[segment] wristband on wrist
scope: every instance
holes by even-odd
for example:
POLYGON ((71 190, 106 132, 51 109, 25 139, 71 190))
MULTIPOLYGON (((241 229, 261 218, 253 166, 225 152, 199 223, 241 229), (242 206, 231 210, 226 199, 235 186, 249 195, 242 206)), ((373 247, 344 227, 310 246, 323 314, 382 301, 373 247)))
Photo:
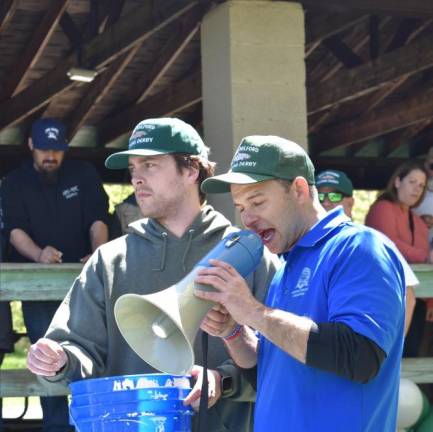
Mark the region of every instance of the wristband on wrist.
POLYGON ((233 340, 237 338, 241 334, 242 326, 238 324, 234 327, 234 328, 231 333, 226 336, 222 337, 222 339, 226 342, 232 341, 233 340))

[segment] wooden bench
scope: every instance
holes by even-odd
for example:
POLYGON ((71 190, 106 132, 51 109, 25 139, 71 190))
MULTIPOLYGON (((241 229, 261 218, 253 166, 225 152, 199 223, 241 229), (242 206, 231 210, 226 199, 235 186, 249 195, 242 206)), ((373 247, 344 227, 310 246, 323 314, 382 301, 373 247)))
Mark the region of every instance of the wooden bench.
MULTIPOLYGON (((27 300, 31 301, 44 300, 62 300, 81 268, 82 264, 69 264, 49 265, 1 263, 0 268, 0 300, 27 300)), ((58 384, 52 384, 48 385, 43 383, 27 370, 0 370, 0 397, 35 396, 51 396, 68 394, 68 388, 58 384)), ((402 376, 410 379, 417 383, 433 383, 433 358, 417 358, 413 359, 403 359, 402 366, 402 376)), ((433 297, 433 265, 421 265, 412 265, 412 267, 420 281, 420 285, 416 289, 416 296, 421 297, 433 297)))

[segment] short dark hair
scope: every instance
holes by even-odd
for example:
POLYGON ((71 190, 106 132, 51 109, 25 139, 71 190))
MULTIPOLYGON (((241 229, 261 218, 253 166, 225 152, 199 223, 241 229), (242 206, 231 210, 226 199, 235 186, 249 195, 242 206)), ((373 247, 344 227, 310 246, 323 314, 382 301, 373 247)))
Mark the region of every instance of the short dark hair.
POLYGON ((216 163, 212 162, 205 158, 199 155, 194 155, 182 153, 171 153, 174 159, 178 170, 180 172, 184 169, 192 167, 198 168, 199 172, 197 181, 199 193, 200 203, 203 204, 206 199, 206 193, 202 192, 200 187, 202 182, 206 179, 213 176, 215 172, 216 163))
MULTIPOLYGON (((393 173, 389 180, 385 189, 381 195, 377 199, 377 201, 384 200, 390 201, 395 203, 399 201, 395 185, 395 181, 398 177, 401 181, 414 170, 419 170, 423 172, 428 180, 428 174, 426 170, 423 165, 419 162, 414 160, 409 160, 398 166, 393 173)), ((426 189, 426 185, 424 190, 418 201, 414 205, 413 207, 417 207, 422 201, 424 197, 426 189)))

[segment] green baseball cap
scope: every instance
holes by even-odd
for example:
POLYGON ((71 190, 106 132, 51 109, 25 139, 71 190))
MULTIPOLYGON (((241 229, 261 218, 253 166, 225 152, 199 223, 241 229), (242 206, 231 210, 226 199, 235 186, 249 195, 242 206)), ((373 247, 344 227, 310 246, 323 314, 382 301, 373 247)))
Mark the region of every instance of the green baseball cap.
POLYGON ((201 186, 202 191, 208 193, 215 193, 230 192, 230 184, 250 184, 273 179, 281 179, 292 181, 295 177, 300 176, 304 177, 310 185, 314 185, 314 167, 309 157, 302 147, 293 142, 277 136, 264 136, 256 135, 243 138, 232 160, 230 169, 227 173, 209 178, 204 181, 201 186))
POLYGON ((316 178, 316 187, 327 187, 335 189, 337 191, 342 193, 347 196, 353 196, 353 185, 351 181, 345 173, 341 171, 335 170, 327 170, 318 174, 316 178))
POLYGON ((192 126, 177 118, 157 118, 155 119, 146 119, 137 124, 133 131, 129 140, 128 150, 114 153, 107 158, 105 162, 106 167, 112 169, 123 169, 128 167, 128 162, 129 156, 152 156, 164 154, 179 153, 183 153, 195 155, 200 155, 207 158, 208 154, 208 150, 198 133, 192 126))

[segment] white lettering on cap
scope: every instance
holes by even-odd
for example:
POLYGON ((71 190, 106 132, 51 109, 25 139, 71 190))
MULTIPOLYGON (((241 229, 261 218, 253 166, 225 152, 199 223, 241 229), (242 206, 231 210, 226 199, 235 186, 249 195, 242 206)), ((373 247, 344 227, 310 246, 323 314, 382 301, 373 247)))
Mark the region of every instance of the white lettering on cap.
POLYGON ((135 140, 135 144, 148 143, 154 142, 153 141, 153 137, 141 137, 143 138, 139 138, 135 140))
POLYGON ((238 152, 235 156, 233 160, 233 162, 236 162, 249 159, 251 158, 251 155, 247 153, 238 152))
POLYGON ((51 127, 44 129, 45 134, 49 140, 50 139, 58 140, 59 130, 58 128, 51 127))

